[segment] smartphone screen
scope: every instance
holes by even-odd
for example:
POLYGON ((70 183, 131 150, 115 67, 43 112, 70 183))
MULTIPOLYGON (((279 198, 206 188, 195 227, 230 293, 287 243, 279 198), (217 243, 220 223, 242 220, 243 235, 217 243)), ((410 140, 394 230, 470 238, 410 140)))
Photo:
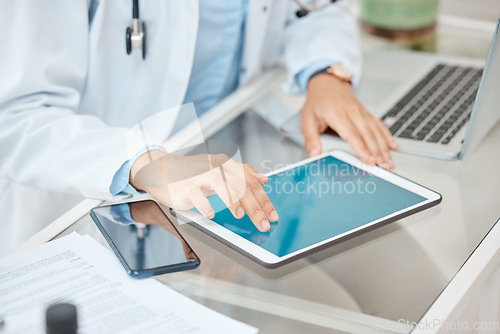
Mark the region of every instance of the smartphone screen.
POLYGON ((127 271, 132 276, 141 278, 195 268, 200 264, 200 260, 155 201, 143 201, 99 207, 92 210, 90 214, 94 221, 101 231, 109 244, 127 271))

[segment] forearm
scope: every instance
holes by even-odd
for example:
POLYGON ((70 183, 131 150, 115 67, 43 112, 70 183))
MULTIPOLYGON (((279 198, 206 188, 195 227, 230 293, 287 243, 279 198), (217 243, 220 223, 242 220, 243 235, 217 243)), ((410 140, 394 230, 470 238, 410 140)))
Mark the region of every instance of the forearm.
POLYGON ((71 111, 58 108, 41 107, 36 109, 13 112, 4 109, 0 114, 0 174, 5 177, 26 184, 52 191, 80 193, 87 197, 107 199, 112 199, 109 188, 113 175, 127 158, 126 145, 126 139, 127 129, 115 128, 109 128, 98 118, 86 115, 76 115, 71 111))

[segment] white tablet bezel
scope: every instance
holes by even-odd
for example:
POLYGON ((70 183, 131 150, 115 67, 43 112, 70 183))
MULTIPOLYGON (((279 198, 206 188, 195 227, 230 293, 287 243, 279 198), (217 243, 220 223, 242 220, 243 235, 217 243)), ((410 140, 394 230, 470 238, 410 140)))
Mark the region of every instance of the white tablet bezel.
POLYGON ((317 243, 281 257, 274 254, 255 244, 220 225, 204 217, 198 213, 192 210, 178 211, 174 211, 175 215, 216 238, 230 247, 239 251, 252 258, 267 267, 274 267, 287 262, 294 258, 309 252, 314 249, 344 238, 350 235, 379 224, 390 222, 437 204, 441 201, 441 195, 433 191, 377 166, 366 165, 350 153, 340 150, 333 150, 312 158, 310 158, 274 171, 265 175, 270 176, 323 158, 329 156, 336 158, 380 178, 423 197, 427 200, 396 212, 349 231, 317 243))

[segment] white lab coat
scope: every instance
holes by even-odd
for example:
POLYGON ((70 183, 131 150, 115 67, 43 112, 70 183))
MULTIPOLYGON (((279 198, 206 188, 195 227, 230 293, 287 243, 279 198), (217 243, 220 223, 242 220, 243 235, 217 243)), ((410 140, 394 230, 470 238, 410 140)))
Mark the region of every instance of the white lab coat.
MULTIPOLYGON (((198 27, 198 0, 140 1, 140 16, 147 28, 147 59, 143 60, 139 51, 127 56, 125 49, 125 28, 131 24, 131 0, 0 0, 0 21, 3 27, 0 37, 0 179, 0 187, 16 193, 14 183, 27 185, 37 191, 49 191, 53 194, 73 193, 86 197, 114 200, 109 189, 114 174, 127 159, 126 140, 127 128, 152 115, 182 103, 190 76, 198 27)), ((295 74, 315 60, 329 59, 345 64, 358 78, 360 71, 359 41, 355 21, 343 1, 299 19, 294 14, 298 7, 290 0, 250 0, 249 4, 241 69, 240 84, 244 85, 267 69, 276 66, 283 58, 290 74, 285 89, 292 93, 300 92, 294 81, 295 74)), ((2 237, 0 244, 8 244, 7 249, 38 230, 49 222, 41 216, 11 222, 8 206, 14 199, 9 194, 9 200, 3 200, 0 204, 2 237), (13 242, 8 234, 17 236, 13 242)), ((53 197, 43 207, 57 207, 60 212, 63 195, 53 197)), ((37 194, 31 201, 40 199, 37 194)))

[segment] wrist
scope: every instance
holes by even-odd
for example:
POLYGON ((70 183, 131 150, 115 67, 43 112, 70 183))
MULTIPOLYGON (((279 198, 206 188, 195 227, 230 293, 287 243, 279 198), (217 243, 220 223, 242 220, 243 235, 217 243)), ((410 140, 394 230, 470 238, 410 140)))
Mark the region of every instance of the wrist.
POLYGON ((352 86, 353 77, 351 73, 347 68, 340 64, 333 64, 329 66, 318 70, 311 75, 309 79, 309 82, 317 78, 318 77, 322 77, 329 76, 338 80, 342 82, 347 83, 352 86))
POLYGON ((316 90, 316 88, 325 88, 331 91, 335 91, 341 89, 347 88, 352 89, 352 85, 348 82, 340 79, 325 72, 316 75, 309 80, 307 87, 307 91, 316 90))
POLYGON ((155 160, 168 154, 164 151, 155 149, 147 152, 138 157, 135 161, 131 167, 129 177, 129 182, 135 189, 140 190, 145 190, 133 181, 138 172, 143 168, 155 160))

